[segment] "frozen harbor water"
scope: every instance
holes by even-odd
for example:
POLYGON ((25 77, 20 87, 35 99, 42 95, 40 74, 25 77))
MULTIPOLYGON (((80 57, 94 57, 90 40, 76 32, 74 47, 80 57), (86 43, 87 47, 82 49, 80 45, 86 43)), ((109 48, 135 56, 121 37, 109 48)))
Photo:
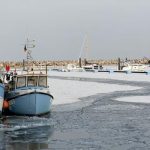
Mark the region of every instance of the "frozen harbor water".
POLYGON ((150 144, 149 140, 150 136, 150 131, 149 127, 150 123, 150 104, 146 103, 149 99, 150 93, 150 76, 142 75, 111 74, 91 73, 84 74, 80 73, 70 73, 50 72, 49 85, 51 91, 55 98, 53 104, 51 114, 43 117, 10 117, 0 123, 0 149, 18 150, 23 149, 37 149, 41 150, 50 149, 61 149, 68 150, 72 149, 77 150, 77 149, 106 150, 142 150, 146 150, 150 148, 150 144), (131 81, 130 77, 135 80, 131 81), (122 76, 126 75, 126 77, 122 76))

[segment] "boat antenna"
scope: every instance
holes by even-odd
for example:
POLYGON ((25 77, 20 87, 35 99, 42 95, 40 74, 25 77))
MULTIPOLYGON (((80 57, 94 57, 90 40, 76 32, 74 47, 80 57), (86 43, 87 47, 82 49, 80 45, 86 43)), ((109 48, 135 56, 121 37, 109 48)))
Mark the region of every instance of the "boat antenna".
POLYGON ((29 61, 33 60, 32 55, 31 57, 32 50, 31 52, 30 48, 34 48, 35 46, 35 42, 34 44, 35 40, 30 40, 27 38, 24 48, 24 50, 26 53, 26 57, 27 61, 29 61))
POLYGON ((27 37, 27 39, 24 46, 24 51, 26 54, 27 70, 28 71, 29 70, 29 66, 30 62, 33 62, 33 58, 31 54, 32 53, 31 48, 34 48, 35 46, 35 40, 29 40, 27 37))
POLYGON ((80 52, 79 57, 80 59, 83 52, 84 51, 85 53, 85 57, 87 57, 87 54, 89 50, 89 39, 87 34, 86 34, 83 40, 83 41, 80 52))

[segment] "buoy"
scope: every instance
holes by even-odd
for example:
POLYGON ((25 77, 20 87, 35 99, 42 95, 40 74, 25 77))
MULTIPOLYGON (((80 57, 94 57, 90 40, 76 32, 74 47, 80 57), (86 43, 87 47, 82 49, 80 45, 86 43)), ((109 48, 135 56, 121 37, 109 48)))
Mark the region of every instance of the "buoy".
POLYGON ((4 100, 3 103, 3 109, 8 109, 9 108, 9 104, 7 100, 4 100))

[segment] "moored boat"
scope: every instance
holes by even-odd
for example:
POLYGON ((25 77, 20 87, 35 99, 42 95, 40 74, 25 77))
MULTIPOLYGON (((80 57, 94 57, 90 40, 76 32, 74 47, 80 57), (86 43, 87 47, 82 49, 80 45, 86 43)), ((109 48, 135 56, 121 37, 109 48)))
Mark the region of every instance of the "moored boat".
POLYGON ((98 72, 98 71, 102 70, 103 67, 101 65, 95 64, 89 64, 87 65, 86 65, 82 67, 85 71, 90 72, 98 72))
POLYGON ((85 70, 81 67, 77 66, 74 64, 68 64, 67 67, 67 71, 72 72, 83 72, 85 70))
POLYGON ((49 113, 51 108, 53 97, 50 93, 49 91, 49 87, 47 83, 48 78, 47 73, 47 65, 45 68, 45 72, 41 68, 39 65, 35 64, 31 55, 31 50, 27 49, 29 48, 33 48, 36 46, 33 46, 31 42, 35 41, 34 40, 30 41, 27 38, 27 42, 25 45, 24 50, 26 54, 26 60, 23 60, 23 70, 19 72, 19 74, 16 73, 16 70, 14 73, 12 72, 9 73, 9 68, 6 75, 4 79, 5 83, 5 94, 4 99, 5 107, 3 107, 4 111, 4 113, 11 113, 17 115, 41 115, 47 113, 49 113))
POLYGON ((149 70, 150 70, 150 67, 148 65, 142 64, 127 64, 127 65, 122 67, 122 71, 130 71, 143 72, 149 70))
POLYGON ((8 83, 8 88, 5 95, 5 101, 6 99, 9 105, 9 112, 10 112, 17 115, 41 115, 50 112, 53 96, 50 94, 49 89, 47 83, 47 75, 40 73, 42 74, 27 74, 17 75, 13 77, 13 80, 8 83))

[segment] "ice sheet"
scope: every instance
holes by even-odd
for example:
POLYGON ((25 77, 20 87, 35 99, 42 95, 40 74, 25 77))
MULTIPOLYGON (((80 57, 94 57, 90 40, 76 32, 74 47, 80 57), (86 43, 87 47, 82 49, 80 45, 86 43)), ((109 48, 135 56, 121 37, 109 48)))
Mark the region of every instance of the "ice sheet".
POLYGON ((123 80, 132 81, 143 81, 150 82, 150 75, 148 75, 141 73, 143 74, 137 73, 138 74, 132 73, 133 74, 120 73, 116 73, 100 72, 59 72, 49 71, 49 75, 52 76, 58 76, 73 77, 79 77, 92 78, 96 78, 111 79, 123 80))
POLYGON ((133 90, 140 89, 140 87, 136 87, 125 85, 108 84, 92 82, 78 81, 69 80, 53 79, 50 78, 49 81, 50 91, 51 93, 54 97, 53 105, 63 104, 67 104, 76 102, 80 100, 79 98, 85 97, 97 94, 98 93, 108 93, 116 91, 120 91, 133 90))
POLYGON ((115 99, 115 100, 123 102, 127 102, 138 103, 150 103, 150 96, 131 96, 129 97, 123 97, 115 99))

